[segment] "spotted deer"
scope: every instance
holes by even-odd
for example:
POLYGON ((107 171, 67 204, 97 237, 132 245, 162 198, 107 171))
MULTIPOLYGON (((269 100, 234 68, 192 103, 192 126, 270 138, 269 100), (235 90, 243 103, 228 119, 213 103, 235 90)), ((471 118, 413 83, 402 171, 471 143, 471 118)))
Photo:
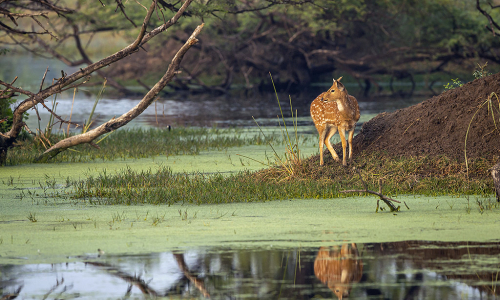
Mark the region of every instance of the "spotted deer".
POLYGON ((354 134, 355 125, 360 117, 360 113, 358 104, 356 98, 348 94, 347 90, 341 82, 342 76, 338 80, 333 79, 333 85, 329 90, 319 95, 311 104, 310 109, 310 113, 319 135, 320 166, 324 164, 323 155, 323 150, 325 143, 332 156, 335 161, 341 161, 333 148, 330 142, 331 137, 338 131, 341 139, 343 151, 343 165, 347 166, 346 145, 345 131, 348 131, 349 153, 349 160, 352 160, 352 141, 354 134))
POLYGON ((341 246, 321 247, 318 252, 314 264, 314 272, 316 277, 332 291, 340 299, 348 297, 354 283, 358 283, 361 279, 363 272, 363 264, 361 260, 355 243, 345 244, 341 246))

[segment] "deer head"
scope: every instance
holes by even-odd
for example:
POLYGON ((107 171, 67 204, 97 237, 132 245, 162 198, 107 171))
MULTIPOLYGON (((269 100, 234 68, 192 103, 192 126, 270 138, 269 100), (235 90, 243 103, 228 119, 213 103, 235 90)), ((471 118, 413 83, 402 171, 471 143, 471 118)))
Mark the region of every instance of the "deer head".
POLYGON ((342 102, 345 102, 348 96, 347 90, 346 90, 344 86, 340 81, 343 78, 341 77, 337 79, 338 80, 333 79, 333 84, 331 88, 325 93, 323 95, 321 100, 325 102, 331 102, 336 101, 340 112, 342 112, 344 109, 342 102))
POLYGON ((339 299, 342 299, 349 296, 353 283, 358 283, 361 279, 363 269, 363 265, 358 252, 356 244, 352 243, 351 245, 347 244, 343 244, 340 249, 338 246, 328 247, 321 247, 318 252, 317 256, 314 263, 314 273, 319 280, 328 286, 339 299))

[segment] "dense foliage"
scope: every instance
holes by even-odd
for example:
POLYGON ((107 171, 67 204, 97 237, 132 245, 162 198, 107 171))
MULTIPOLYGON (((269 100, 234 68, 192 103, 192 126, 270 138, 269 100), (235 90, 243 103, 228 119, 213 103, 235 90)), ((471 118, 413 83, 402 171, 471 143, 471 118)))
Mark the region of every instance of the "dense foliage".
MULTIPOLYGON (((463 0, 388 0, 378 1, 356 0, 315 0, 216 0, 194 2, 185 13, 182 25, 147 46, 141 51, 100 74, 107 77, 110 84, 123 92, 131 92, 126 86, 139 84, 146 87, 165 66, 181 43, 186 40, 193 28, 202 22, 206 24, 198 47, 189 53, 183 63, 183 73, 177 76, 173 89, 200 89, 223 91, 235 86, 252 87, 269 84, 268 73, 272 73, 279 87, 294 87, 307 85, 313 82, 331 80, 332 74, 348 76, 364 85, 366 90, 382 81, 400 81, 415 82, 414 76, 423 75, 430 87, 437 77, 444 74, 470 74, 478 61, 498 63, 500 40, 491 28, 500 17, 498 12, 485 0, 475 2, 463 0)), ((19 43, 40 54, 54 56, 73 66, 87 64, 115 51, 135 37, 142 20, 147 3, 101 0, 102 4, 86 1, 68 2, 62 18, 50 18, 43 29, 54 34, 15 36, 19 43)), ((160 9, 150 21, 151 28, 167 21, 177 10, 182 2, 158 1, 160 9)), ((0 5, 6 6, 15 1, 6 1, 0 5)), ((496 65, 490 63, 493 72, 496 65)))
MULTIPOLYGON (((114 69, 113 74, 125 74, 124 78, 132 80, 137 74, 147 77, 159 62, 171 55, 170 49, 175 43, 184 39, 191 28, 202 20, 206 25, 206 30, 201 38, 201 45, 187 57, 183 65, 185 73, 177 78, 177 88, 188 88, 196 86, 211 90, 224 90, 235 84, 249 87, 269 83, 268 74, 272 73, 277 84, 283 87, 307 85, 313 82, 331 80, 332 71, 339 75, 348 75, 364 84, 367 89, 382 80, 415 82, 414 76, 423 74, 430 84, 437 76, 451 72, 459 75, 471 74, 477 60, 498 63, 500 40, 486 27, 487 21, 471 1, 453 0, 397 1, 393 0, 377 1, 285 1, 282 5, 272 1, 257 0, 247 1, 209 1, 207 5, 198 3, 191 8, 190 23, 184 22, 186 32, 178 31, 174 33, 176 39, 161 40, 148 54, 142 53, 147 65, 144 69, 144 60, 132 60, 114 69)), ((499 14, 492 10, 491 15, 496 18, 499 14)))

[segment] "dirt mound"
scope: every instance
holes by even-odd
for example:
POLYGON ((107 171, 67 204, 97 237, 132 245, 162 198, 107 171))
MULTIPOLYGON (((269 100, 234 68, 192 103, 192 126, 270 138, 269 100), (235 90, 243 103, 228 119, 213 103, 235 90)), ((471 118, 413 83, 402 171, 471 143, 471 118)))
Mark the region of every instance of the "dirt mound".
MULTIPOLYGON (((413 156, 420 155, 435 156, 442 155, 457 159, 464 159, 465 139, 469 124, 474 115, 467 139, 467 156, 471 158, 484 157, 497 159, 500 155, 500 132, 496 131, 491 114, 485 105, 478 110, 481 105, 488 97, 493 92, 500 96, 500 73, 475 80, 460 87, 443 93, 416 105, 390 113, 382 113, 363 125, 361 131, 353 140, 353 149, 355 155, 362 152, 373 151, 381 152, 393 156, 413 156)), ((494 111, 497 124, 500 129, 498 109, 494 111)), ((497 97, 493 97, 496 108, 498 108, 497 97)))

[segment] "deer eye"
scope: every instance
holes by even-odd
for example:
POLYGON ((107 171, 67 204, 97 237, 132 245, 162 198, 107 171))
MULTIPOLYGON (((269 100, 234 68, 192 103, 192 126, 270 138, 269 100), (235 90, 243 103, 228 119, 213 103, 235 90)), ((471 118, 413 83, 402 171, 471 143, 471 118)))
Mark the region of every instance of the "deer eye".
POLYGON ((336 91, 333 89, 332 88, 331 93, 334 93, 336 91))

